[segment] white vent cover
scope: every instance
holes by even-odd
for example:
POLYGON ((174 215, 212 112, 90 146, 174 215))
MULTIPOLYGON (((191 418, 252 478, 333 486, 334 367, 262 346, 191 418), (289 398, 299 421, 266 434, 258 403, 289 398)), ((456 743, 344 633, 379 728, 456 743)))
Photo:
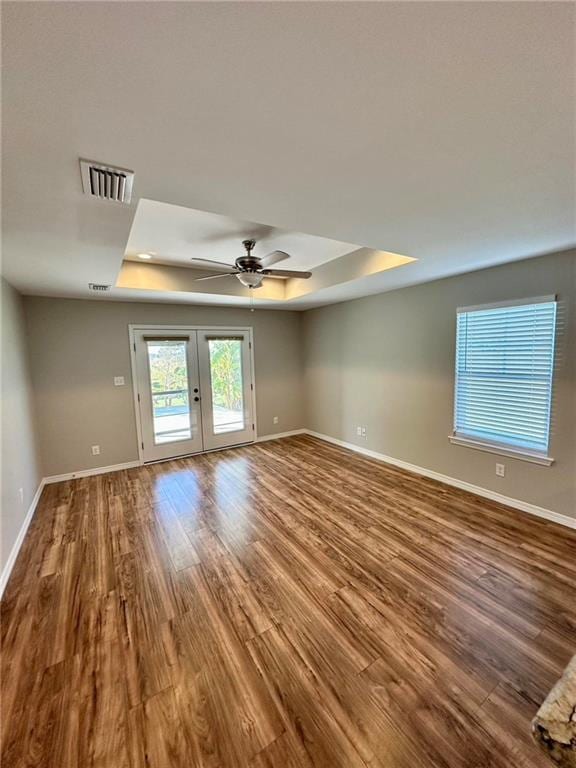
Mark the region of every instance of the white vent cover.
POLYGON ((98 292, 106 292, 110 290, 110 284, 105 284, 89 283, 88 285, 90 290, 98 292))
POLYGON ((134 175, 133 171, 117 167, 109 166, 87 160, 81 159, 80 162, 83 190, 85 194, 99 198, 122 203, 130 203, 131 199, 134 175))

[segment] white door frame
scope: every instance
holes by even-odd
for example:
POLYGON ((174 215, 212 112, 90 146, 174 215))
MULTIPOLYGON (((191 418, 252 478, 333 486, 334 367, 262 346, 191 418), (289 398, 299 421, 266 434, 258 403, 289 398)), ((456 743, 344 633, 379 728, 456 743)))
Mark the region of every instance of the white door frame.
POLYGON ((207 331, 196 331, 197 342, 202 419, 203 450, 207 451, 255 441, 255 425, 252 415, 253 410, 252 393, 254 388, 251 373, 251 362, 250 355, 251 349, 249 332, 236 329, 211 329, 207 331), (210 339, 224 339, 229 338, 241 340, 240 355, 242 389, 242 429, 234 429, 220 433, 216 432, 214 424, 214 408, 212 379, 213 375, 210 351, 210 339))
MULTIPOLYGON (((252 409, 254 428, 254 442, 258 439, 258 432, 256 402, 256 389, 253 334, 253 326, 203 325, 203 326, 181 325, 144 324, 130 323, 128 327, 129 333, 131 368, 134 411, 138 443, 138 454, 141 465, 145 463, 142 446, 143 442, 138 397, 138 385, 136 355, 136 331, 156 331, 164 333, 177 332, 211 331, 226 332, 247 332, 249 336, 251 374, 253 386, 252 391, 252 409)), ((210 450, 222 450, 225 448, 216 448, 210 450)))
POLYGON ((196 333, 188 331, 184 332, 173 331, 168 335, 172 339, 180 339, 185 341, 187 374, 186 385, 188 395, 190 436, 186 439, 174 439, 162 444, 156 443, 154 412, 152 390, 151 371, 147 341, 153 338, 162 339, 168 337, 165 332, 146 331, 134 330, 137 385, 139 394, 138 401, 142 443, 147 447, 142 449, 145 462, 159 461, 202 452, 203 448, 201 402, 195 393, 199 393, 200 381, 196 337, 196 333), (177 446, 178 452, 174 453, 177 446))

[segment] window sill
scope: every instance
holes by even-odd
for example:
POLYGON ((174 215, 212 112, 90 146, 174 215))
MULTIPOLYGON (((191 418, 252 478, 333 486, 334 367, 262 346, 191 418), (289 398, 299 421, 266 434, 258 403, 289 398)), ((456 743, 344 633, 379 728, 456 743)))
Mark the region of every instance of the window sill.
POLYGON ((516 449, 482 442, 471 438, 467 438, 460 436, 450 435, 448 438, 452 444, 459 445, 478 450, 495 454, 509 457, 545 466, 549 466, 554 463, 554 459, 550 457, 524 451, 520 449, 516 449))

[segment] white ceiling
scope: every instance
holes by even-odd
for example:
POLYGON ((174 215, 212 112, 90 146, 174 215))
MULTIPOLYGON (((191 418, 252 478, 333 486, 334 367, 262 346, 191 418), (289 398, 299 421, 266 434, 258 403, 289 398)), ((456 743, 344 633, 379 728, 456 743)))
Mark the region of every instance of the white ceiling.
MULTIPOLYGON (((283 229, 416 257, 418 262, 324 289, 281 305, 300 308, 389 289, 575 245, 575 5, 571 3, 440 2, 270 3, 64 3, 4 2, 3 7, 3 272, 22 292, 86 297, 88 281, 116 283, 139 198, 154 200, 283 229), (133 205, 120 206, 83 197, 78 166, 79 156, 135 169, 133 205)), ((237 302, 238 297, 133 290, 114 289, 110 298, 237 302)))
POLYGON ((126 249, 126 259, 139 261, 138 254, 143 252, 153 256, 149 263, 163 263, 189 267, 191 258, 199 258, 233 264, 237 258, 246 254, 241 241, 251 237, 257 241, 253 252, 255 256, 262 257, 274 250, 283 250, 291 256, 278 267, 283 269, 304 270, 313 268, 358 249, 357 245, 284 230, 202 211, 140 198, 131 228, 126 249))

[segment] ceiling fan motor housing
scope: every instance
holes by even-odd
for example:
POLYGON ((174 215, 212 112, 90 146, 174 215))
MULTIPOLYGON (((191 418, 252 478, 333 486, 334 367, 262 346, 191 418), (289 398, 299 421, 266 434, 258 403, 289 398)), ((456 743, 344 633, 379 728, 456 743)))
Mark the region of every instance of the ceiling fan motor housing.
POLYGON ((238 268, 247 271, 254 272, 258 271, 261 267, 260 261, 258 258, 250 256, 243 256, 236 259, 235 263, 238 268))
POLYGON ((252 255, 252 251, 257 243, 254 239, 247 239, 243 241, 243 245, 246 251, 246 255, 236 259, 235 263, 237 268, 249 272, 257 272, 261 267, 260 260, 252 255))

